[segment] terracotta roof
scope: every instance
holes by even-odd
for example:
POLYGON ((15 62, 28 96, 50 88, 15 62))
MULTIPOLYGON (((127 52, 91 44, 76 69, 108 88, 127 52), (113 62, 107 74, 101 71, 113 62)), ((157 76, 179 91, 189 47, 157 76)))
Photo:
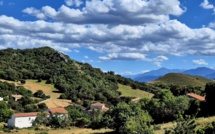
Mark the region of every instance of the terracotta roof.
POLYGON ((93 106, 103 106, 105 105, 99 102, 97 102, 90 105, 93 106))
POLYGON ((17 98, 19 99, 23 97, 22 95, 12 95, 12 97, 17 98))
POLYGON ((187 93, 187 96, 189 96, 193 98, 197 99, 201 101, 205 101, 205 97, 198 95, 194 93, 187 93))
POLYGON ((64 114, 68 114, 68 111, 63 108, 49 108, 49 111, 54 114, 57 113, 64 114))
POLYGON ((109 110, 109 108, 107 107, 103 107, 105 108, 102 108, 103 113, 104 112, 109 110))
POLYGON ((37 116, 38 112, 31 112, 27 113, 15 113, 14 116, 17 117, 26 117, 33 116, 37 116))

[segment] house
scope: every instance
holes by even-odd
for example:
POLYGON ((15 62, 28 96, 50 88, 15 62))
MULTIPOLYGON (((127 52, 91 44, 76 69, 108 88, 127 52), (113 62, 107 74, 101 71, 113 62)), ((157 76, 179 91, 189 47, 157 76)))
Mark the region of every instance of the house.
POLYGON ((14 99, 16 101, 22 98, 24 96, 20 95, 12 95, 12 96, 14 99))
POLYGON ((12 115, 11 119, 8 120, 8 127, 12 127, 11 126, 19 128, 25 128, 30 127, 32 126, 32 122, 36 119, 38 112, 31 112, 29 113, 17 113, 12 115))
POLYGON ((56 114, 60 114, 67 115, 68 113, 68 111, 63 108, 49 108, 44 111, 47 112, 48 112, 52 115, 56 114))
POLYGON ((88 111, 96 110, 100 110, 104 112, 109 110, 109 108, 105 106, 106 105, 99 102, 97 102, 92 104, 91 103, 90 110, 88 111))
MULTIPOLYGON (((8 126, 11 127, 24 128, 32 127, 32 123, 36 118, 39 112, 31 112, 27 113, 17 113, 13 114, 11 118, 8 121, 8 126)), ((60 114, 61 117, 66 117, 64 116, 65 114, 67 118, 68 116, 68 112, 63 108, 47 108, 49 109, 45 110, 45 114, 46 112, 48 117, 50 114, 53 115, 58 114, 56 113, 60 114)))
POLYGON ((194 93, 187 93, 187 96, 193 98, 194 98, 201 101, 205 101, 205 97, 198 95, 194 93))

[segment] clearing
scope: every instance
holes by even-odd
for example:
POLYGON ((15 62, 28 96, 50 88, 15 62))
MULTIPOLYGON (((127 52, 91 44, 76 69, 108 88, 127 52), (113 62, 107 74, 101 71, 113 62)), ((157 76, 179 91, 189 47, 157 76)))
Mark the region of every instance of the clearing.
POLYGON ((119 89, 117 90, 119 91, 123 94, 121 96, 131 97, 144 98, 151 98, 155 95, 154 94, 141 90, 137 89, 133 89, 129 86, 125 86, 125 85, 118 84, 119 89))
POLYGON ((29 90, 30 90, 34 93, 38 90, 42 90, 46 95, 50 95, 50 99, 48 99, 44 101, 41 102, 44 102, 47 106, 48 107, 52 108, 61 107, 67 107, 67 106, 72 104, 71 101, 71 100, 62 99, 58 99, 61 94, 62 93, 59 93, 57 89, 53 86, 55 85, 49 84, 45 84, 45 83, 44 79, 42 82, 37 82, 37 80, 26 80, 26 83, 25 84, 21 84, 20 82, 9 81, 0 79, 2 80, 0 81, 5 81, 9 83, 13 83, 17 86, 22 86, 29 90))

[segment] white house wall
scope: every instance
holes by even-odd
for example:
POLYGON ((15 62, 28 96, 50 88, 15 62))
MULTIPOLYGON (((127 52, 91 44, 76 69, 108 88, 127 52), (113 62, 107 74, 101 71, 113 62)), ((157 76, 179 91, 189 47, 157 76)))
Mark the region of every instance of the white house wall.
POLYGON ((18 128, 23 128, 32 127, 32 123, 36 118, 36 116, 32 116, 30 117, 20 117, 12 118, 10 122, 10 125, 8 126, 14 126, 18 128))

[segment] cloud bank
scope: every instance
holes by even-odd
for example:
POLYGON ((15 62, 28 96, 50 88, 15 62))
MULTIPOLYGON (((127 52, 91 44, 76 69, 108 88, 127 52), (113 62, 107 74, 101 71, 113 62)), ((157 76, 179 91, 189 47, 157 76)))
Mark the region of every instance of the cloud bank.
MULTIPOLYGON (((142 60, 152 62, 160 67, 162 62, 169 60, 167 55, 176 55, 174 56, 188 55, 215 56, 215 32, 212 26, 200 28, 192 29, 177 20, 171 20, 169 16, 171 15, 178 16, 182 15, 185 11, 180 5, 179 0, 166 0, 168 1, 159 0, 94 0, 83 2, 76 0, 64 0, 67 6, 63 5, 57 10, 49 6, 45 6, 40 9, 30 7, 23 9, 23 13, 34 16, 39 19, 35 21, 24 21, 3 15, 0 16, 0 49, 11 47, 16 48, 29 48, 34 47, 49 46, 61 51, 68 52, 72 49, 81 48, 87 48, 100 53, 104 55, 99 57, 99 59, 104 60, 142 60), (154 54, 157 56, 153 58, 148 58, 148 54, 154 54), (82 5, 82 8, 73 8, 73 6, 78 7, 82 5)), ((203 7, 212 8, 206 0, 204 1, 203 7)), ((196 61, 192 61, 196 64, 200 63, 204 65, 204 62, 200 60, 196 61)))

